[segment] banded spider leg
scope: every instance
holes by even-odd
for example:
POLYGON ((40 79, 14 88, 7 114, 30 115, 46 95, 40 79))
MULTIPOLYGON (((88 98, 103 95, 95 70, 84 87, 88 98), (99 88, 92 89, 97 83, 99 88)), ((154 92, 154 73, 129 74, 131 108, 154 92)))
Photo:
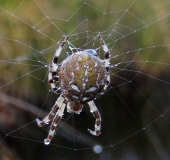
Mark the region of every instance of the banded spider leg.
MULTIPOLYGON (((89 129, 88 130, 91 134, 96 136, 100 135, 101 131, 101 116, 94 102, 93 101, 89 101, 91 102, 88 102, 88 104, 92 113, 94 114, 92 115, 96 118, 95 125, 95 131, 93 131, 89 129)), ((104 89, 105 91, 108 86, 110 82, 110 75, 109 71, 110 63, 109 64, 110 58, 110 52, 105 42, 102 38, 103 37, 99 36, 99 39, 102 47, 105 53, 105 58, 104 62, 105 61, 106 77, 106 83, 104 87, 104 89)))
POLYGON ((109 70, 110 64, 110 51, 107 46, 105 42, 102 38, 103 37, 99 36, 99 39, 102 47, 105 53, 105 68, 107 73, 106 76, 106 83, 104 87, 104 90, 106 90, 106 89, 110 83, 110 74, 109 70))
MULTIPOLYGON (((64 109, 66 105, 65 99, 62 94, 61 95, 57 100, 52 108, 50 112, 42 121, 37 118, 36 119, 37 124, 41 127, 42 127, 47 124, 51 121, 53 120, 52 125, 51 123, 50 130, 48 136, 44 141, 45 144, 49 144, 54 135, 55 131, 55 129, 59 121, 62 117, 64 109)), ((53 58, 52 63, 53 64, 49 66, 49 69, 48 80, 53 92, 56 93, 60 93, 61 90, 55 86, 55 84, 59 79, 57 75, 58 63, 57 65, 58 59, 58 58, 64 46, 68 39, 66 36, 64 40, 56 51, 53 58)))
POLYGON ((95 131, 93 131, 89 129, 88 130, 91 134, 95 136, 99 136, 101 132, 101 116, 94 102, 93 101, 89 101, 88 104, 90 108, 90 111, 94 114, 92 115, 96 118, 95 125, 95 131))
POLYGON ((64 46, 68 39, 68 37, 65 37, 64 41, 60 44, 58 49, 57 49, 55 53, 52 61, 52 65, 49 66, 49 69, 48 80, 52 90, 54 93, 60 93, 61 91, 61 89, 55 86, 55 83, 58 82, 59 78, 57 74, 58 66, 57 61, 58 63, 58 57, 59 57, 62 50, 64 46))

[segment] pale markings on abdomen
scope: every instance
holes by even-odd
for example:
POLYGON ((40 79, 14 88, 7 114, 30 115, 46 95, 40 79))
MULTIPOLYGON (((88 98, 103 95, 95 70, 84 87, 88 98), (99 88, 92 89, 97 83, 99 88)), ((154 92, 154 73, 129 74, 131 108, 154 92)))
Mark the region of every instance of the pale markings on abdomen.
POLYGON ((72 98, 75 99, 79 99, 79 97, 74 95, 72 95, 72 98))
POLYGON ((83 83, 82 85, 83 89, 85 89, 86 83, 83 83))
POLYGON ((96 87, 92 87, 87 90, 85 91, 88 92, 92 92, 96 90, 98 88, 96 87))
POLYGON ((88 69, 86 68, 85 72, 85 76, 89 75, 88 74, 88 69))
POLYGON ((89 100, 91 97, 83 97, 82 100, 83 101, 89 100))
POLYGON ((75 90, 76 91, 80 92, 79 88, 75 85, 73 84, 71 84, 71 88, 75 90))

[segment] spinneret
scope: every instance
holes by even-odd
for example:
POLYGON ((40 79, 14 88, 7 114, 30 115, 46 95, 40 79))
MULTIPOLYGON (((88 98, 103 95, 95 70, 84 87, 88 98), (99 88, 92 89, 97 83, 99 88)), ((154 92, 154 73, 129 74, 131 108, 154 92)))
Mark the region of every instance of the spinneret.
POLYGON ((96 120, 95 123, 94 131, 87 129, 91 134, 96 136, 100 135, 101 131, 101 117, 99 112, 94 102, 93 101, 96 97, 101 95, 106 89, 110 82, 109 64, 110 56, 110 52, 106 44, 100 35, 99 38, 100 42, 104 51, 105 59, 101 60, 97 55, 96 51, 92 49, 88 49, 83 51, 79 51, 73 54, 68 57, 62 62, 59 68, 58 62, 58 58, 64 46, 68 39, 66 36, 64 40, 56 51, 53 58, 52 63, 49 67, 48 81, 50 85, 53 92, 59 94, 57 93, 61 93, 61 94, 55 103, 50 112, 42 121, 37 118, 36 120, 37 124, 41 127, 51 122, 50 130, 47 137, 44 142, 47 146, 51 141, 54 136, 56 128, 59 122, 63 115, 65 107, 67 106, 67 112, 79 114, 83 108, 83 104, 87 103, 88 104, 93 115, 96 120), (59 82, 59 87, 56 86, 56 82, 59 82))

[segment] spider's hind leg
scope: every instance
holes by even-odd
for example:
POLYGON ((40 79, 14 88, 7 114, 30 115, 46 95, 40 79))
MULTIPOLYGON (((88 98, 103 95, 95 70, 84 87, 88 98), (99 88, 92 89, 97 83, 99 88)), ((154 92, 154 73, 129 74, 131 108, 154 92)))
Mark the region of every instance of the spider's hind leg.
POLYGON ((53 92, 56 93, 60 93, 61 91, 61 89, 55 86, 55 83, 59 81, 59 77, 57 76, 58 64, 58 57, 59 57, 62 50, 64 46, 68 39, 68 37, 65 37, 64 41, 60 44, 58 49, 56 51, 53 58, 52 63, 49 67, 48 81, 51 87, 53 92))
POLYGON ((89 129, 88 130, 92 135, 99 136, 101 132, 101 116, 94 102, 93 101, 89 101, 88 104, 90 108, 90 111, 94 114, 92 115, 96 118, 95 125, 95 131, 93 131, 89 129))
POLYGON ((105 59, 104 58, 105 63, 106 75, 106 83, 104 87, 104 90, 106 90, 106 89, 110 83, 110 70, 109 72, 110 68, 110 51, 107 45, 100 35, 99 34, 99 39, 104 52, 106 53, 104 53, 105 59))
POLYGON ((59 78, 57 74, 58 64, 57 67, 56 71, 55 69, 54 71, 54 66, 52 65, 50 65, 49 68, 48 81, 50 85, 53 92, 56 93, 60 93, 61 91, 61 89, 57 87, 56 87, 55 83, 59 81, 59 78))

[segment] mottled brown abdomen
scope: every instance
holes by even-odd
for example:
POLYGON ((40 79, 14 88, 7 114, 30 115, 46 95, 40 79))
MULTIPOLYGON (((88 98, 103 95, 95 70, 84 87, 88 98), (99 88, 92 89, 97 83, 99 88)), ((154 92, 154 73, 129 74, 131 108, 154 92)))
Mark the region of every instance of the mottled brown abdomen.
POLYGON ((106 80, 106 72, 104 64, 104 61, 100 60, 98 57, 91 54, 85 51, 81 51, 73 54, 63 61, 59 72, 59 78, 61 90, 64 96, 68 98, 69 100, 78 102, 82 104, 95 98, 96 96, 101 94, 103 90, 106 80))

